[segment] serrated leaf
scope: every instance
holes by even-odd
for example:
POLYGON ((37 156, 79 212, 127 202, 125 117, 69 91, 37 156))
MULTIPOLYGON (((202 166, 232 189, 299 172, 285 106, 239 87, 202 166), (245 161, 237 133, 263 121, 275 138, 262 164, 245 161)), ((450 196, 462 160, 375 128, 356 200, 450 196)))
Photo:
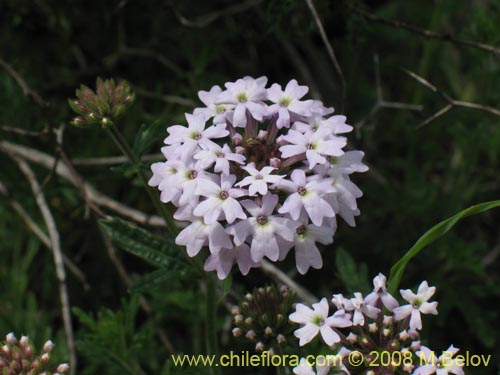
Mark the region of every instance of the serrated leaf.
POLYGON ((134 141, 133 148, 134 153, 139 156, 143 154, 148 151, 151 146, 165 135, 165 126, 160 122, 158 121, 151 124, 142 124, 140 128, 134 141))
POLYGON ((388 289, 392 294, 396 293, 401 279, 406 268, 410 260, 421 252, 426 247, 440 238, 450 230, 452 229, 454 225, 462 219, 472 215, 478 214, 500 206, 500 200, 496 200, 472 206, 437 224, 422 235, 417 241, 399 261, 393 265, 390 272, 390 276, 388 285, 388 289))
POLYGON ((338 248, 336 251, 336 265, 339 276, 348 290, 351 292, 360 291, 364 292, 370 290, 368 275, 368 271, 365 263, 358 265, 351 255, 343 248, 338 248))
POLYGON ((172 241, 160 239, 149 232, 127 221, 118 218, 100 219, 100 224, 109 236, 112 242, 118 247, 149 262, 149 263, 158 267, 168 267, 178 260, 171 255, 173 249, 176 249, 176 245, 172 241))
POLYGON ((179 273, 172 270, 163 269, 163 268, 147 274, 140 276, 130 289, 130 292, 135 293, 140 293, 145 291, 149 291, 153 290, 162 285, 166 281, 170 280, 175 277, 178 277, 179 273))

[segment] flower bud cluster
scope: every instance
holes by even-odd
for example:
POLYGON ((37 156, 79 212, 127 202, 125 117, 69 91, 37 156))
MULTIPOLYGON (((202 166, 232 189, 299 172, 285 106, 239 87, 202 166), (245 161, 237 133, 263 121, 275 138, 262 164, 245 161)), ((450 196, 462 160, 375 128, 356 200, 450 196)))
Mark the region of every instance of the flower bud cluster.
POLYGON ((294 80, 290 81, 283 90, 277 83, 266 89, 267 77, 245 77, 225 84, 225 90, 216 85, 209 91, 199 91, 199 97, 205 106, 195 109, 192 114, 185 114, 188 126, 176 125, 167 128, 168 136, 162 151, 167 160, 152 164, 153 176, 148 184, 159 187, 162 202, 172 202, 178 209, 173 218, 191 222, 176 238, 176 243, 186 247, 189 256, 196 256, 203 246, 208 246, 210 253, 205 265, 207 271, 215 270, 221 280, 228 275, 235 261, 245 276, 252 267, 259 267, 263 258, 275 261, 284 259, 293 247, 298 273, 305 274, 310 267, 318 269, 324 265, 317 244, 332 244, 337 225, 337 214, 351 226, 355 225, 355 216, 359 215, 356 199, 362 196, 362 192, 348 177, 354 172, 364 172, 368 169, 361 161, 364 155, 362 151, 344 151, 348 139, 341 135, 352 130, 342 115, 332 115, 333 109, 327 108, 318 100, 302 100, 308 91, 307 86, 301 86, 294 80))
MULTIPOLYGON (((289 316, 290 320, 302 326, 294 332, 301 346, 308 344, 319 334, 332 351, 332 355, 336 355, 343 359, 337 362, 316 364, 316 370, 304 360, 293 372, 298 375, 325 375, 333 373, 364 374, 369 375, 382 374, 380 375, 401 374, 430 375, 436 373, 440 375, 454 374, 463 375, 462 363, 452 361, 446 366, 440 366, 440 359, 427 361, 430 350, 419 342, 419 332, 422 328, 421 314, 430 314, 437 315, 437 302, 428 302, 435 292, 436 287, 429 287, 425 280, 421 283, 416 294, 408 289, 399 291, 406 303, 400 306, 398 300, 390 294, 386 287, 386 277, 380 274, 373 279, 374 290, 365 297, 357 291, 352 298, 346 298, 341 294, 334 294, 331 301, 336 308, 333 314, 329 315, 329 305, 326 298, 312 305, 312 309, 302 304, 297 304, 296 311, 289 316), (354 355, 359 357, 355 361, 349 357, 354 355)), ((459 350, 452 346, 447 350, 454 355, 459 350)))
POLYGON ((18 340, 13 333, 9 333, 6 337, 0 348, 0 374, 5 375, 59 375, 69 372, 69 365, 64 363, 57 366, 52 365, 50 359, 50 354, 54 348, 54 343, 50 340, 45 343, 40 353, 36 354, 33 346, 27 336, 23 336, 18 340))
POLYGON ((234 336, 255 344, 255 349, 259 351, 267 350, 272 351, 279 346, 289 343, 293 336, 292 332, 294 328, 288 319, 289 314, 293 311, 295 296, 294 292, 285 287, 277 288, 274 286, 267 286, 254 289, 252 293, 247 294, 239 305, 233 307, 232 310, 234 325, 232 332, 234 336))
POLYGON ((111 126, 114 120, 118 119, 133 102, 135 98, 135 94, 126 82, 121 80, 117 85, 113 79, 105 80, 98 78, 96 84, 96 92, 84 85, 81 85, 80 89, 76 91, 77 99, 69 99, 68 102, 70 106, 79 116, 73 119, 71 124, 80 127, 88 127, 94 125, 100 125, 104 128, 111 126))

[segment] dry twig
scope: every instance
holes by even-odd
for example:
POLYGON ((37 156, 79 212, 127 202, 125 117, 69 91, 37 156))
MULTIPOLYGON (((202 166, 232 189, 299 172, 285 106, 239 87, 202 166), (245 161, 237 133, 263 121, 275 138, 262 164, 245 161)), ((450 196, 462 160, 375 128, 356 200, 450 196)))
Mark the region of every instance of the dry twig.
POLYGON ((416 126, 420 128, 430 123, 443 115, 453 108, 458 107, 473 109, 481 111, 495 115, 500 117, 500 109, 485 105, 476 103, 458 100, 452 98, 427 80, 415 73, 407 69, 403 69, 404 72, 427 88, 436 93, 444 99, 448 104, 438 111, 416 126))
POLYGON ((375 77, 376 85, 376 94, 377 98, 375 103, 367 115, 363 119, 356 123, 356 131, 358 135, 361 128, 383 108, 392 109, 397 109, 415 111, 422 111, 424 106, 398 102, 386 101, 383 97, 382 87, 381 83, 380 66, 379 56, 376 53, 374 56, 375 77))
MULTIPOLYGON (((140 224, 158 227, 165 227, 164 219, 156 215, 148 215, 142 212, 117 201, 109 197, 92 187, 90 184, 83 180, 79 183, 68 167, 63 163, 58 163, 55 172, 58 176, 62 177, 70 182, 85 193, 89 201, 97 205, 108 209, 116 213, 140 224)), ((6 152, 41 166, 47 169, 53 168, 54 163, 54 158, 46 153, 24 146, 15 144, 7 141, 0 141, 0 151, 6 152)))
POLYGON ((309 8, 314 19, 318 29, 321 37, 326 48, 329 56, 339 77, 342 94, 342 103, 344 102, 346 86, 345 79, 341 68, 334 51, 333 47, 329 41, 322 23, 320 18, 314 5, 313 0, 305 0, 309 8))
POLYGON ((55 221, 46 201, 40 186, 35 175, 27 163, 23 160, 17 157, 13 157, 19 168, 28 180, 36 202, 40 210, 48 231, 57 276, 59 283, 59 291, 63 322, 71 364, 70 373, 74 375, 76 370, 77 364, 76 350, 75 345, 73 328, 71 318, 70 305, 68 291, 66 281, 66 275, 60 242, 60 238, 55 221))
POLYGON ((380 17, 351 4, 350 6, 352 10, 366 19, 393 27, 409 31, 427 38, 435 39, 459 45, 467 46, 486 51, 494 54, 500 57, 500 48, 487 44, 465 39, 463 39, 448 33, 440 33, 425 29, 419 27, 399 20, 391 20, 380 17))
POLYGON ((173 10, 175 15, 181 24, 188 27, 202 28, 207 26, 221 17, 233 15, 247 10, 261 3, 264 0, 249 0, 245 2, 237 3, 219 11, 215 11, 198 17, 196 20, 190 20, 181 15, 175 7, 171 1, 171 6, 173 10))
POLYGON ((14 68, 2 59, 0 57, 0 64, 4 69, 16 82, 23 91, 24 95, 30 97, 35 103, 41 107, 47 106, 47 104, 40 96, 36 91, 32 90, 22 77, 18 74, 14 68))
MULTIPOLYGON (((8 190, 3 182, 0 181, 0 194, 4 196, 11 207, 19 216, 23 221, 28 229, 50 250, 51 248, 51 243, 49 238, 46 234, 31 217, 21 204, 10 196, 8 190)), ((73 262, 73 261, 64 254, 63 255, 64 264, 73 275, 81 282, 84 289, 86 290, 91 289, 85 275, 73 262)))

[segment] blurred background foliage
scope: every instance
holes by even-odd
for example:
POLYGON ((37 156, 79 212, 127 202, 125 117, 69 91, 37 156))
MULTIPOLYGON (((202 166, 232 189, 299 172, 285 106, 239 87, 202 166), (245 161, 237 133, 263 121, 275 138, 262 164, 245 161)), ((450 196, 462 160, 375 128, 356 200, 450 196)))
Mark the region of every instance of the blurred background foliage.
MULTIPOLYGON (((478 110, 455 108, 422 128, 416 126, 448 103, 403 72, 402 67, 423 76, 453 98, 497 107, 500 88, 499 55, 471 47, 423 37, 411 32, 367 20, 352 8, 358 6, 383 18, 403 20, 427 29, 497 46, 500 40, 500 2, 493 0, 462 2, 451 0, 350 2, 318 0, 314 2, 345 76, 345 101, 339 80, 305 0, 202 1, 138 0, 0 0, 0 55, 49 105, 42 109, 27 97, 6 70, 0 68, 0 125, 43 133, 36 138, 1 130, 0 140, 20 144, 57 156, 55 136, 42 130, 67 124, 73 116, 66 103, 81 83, 93 86, 97 76, 128 80, 139 95, 135 104, 119 125, 132 144, 142 126, 153 136, 142 151, 155 154, 160 149, 167 125, 183 123, 183 115, 197 105, 197 91, 247 75, 267 75, 271 81, 284 84, 294 77, 311 88, 310 94, 346 114, 355 131, 349 138, 353 148, 364 150, 371 171, 354 179, 366 194, 359 204, 362 212, 355 230, 341 223, 332 246, 324 249, 324 269, 295 276, 293 264, 285 262, 280 267, 318 296, 369 288, 372 276, 389 269, 428 227, 470 205, 500 198, 500 118, 478 110), (382 108, 373 112, 379 90, 386 101, 424 106, 422 111, 382 108)), ((167 351, 157 338, 155 324, 166 331, 177 352, 203 353, 203 295, 196 280, 165 281, 146 293, 153 317, 140 310, 137 293, 131 293, 111 261, 95 216, 89 214, 79 190, 47 169, 34 166, 60 231, 63 250, 86 277, 83 281, 69 272, 68 279, 80 360, 78 374, 173 374, 166 360, 167 351)), ((471 374, 497 374, 500 364, 498 312, 500 305, 500 214, 498 210, 467 219, 411 262, 401 286, 414 287, 422 278, 437 286, 440 316, 426 320, 425 340, 436 350, 446 349, 448 342, 477 354, 494 354, 490 368, 469 368, 471 374)), ((48 336, 58 341, 59 358, 67 358, 53 261, 50 251, 29 231, 9 203, 18 200, 38 224, 45 228, 28 184, 11 159, 0 153, 0 181, 9 191, 9 198, 0 198, 0 333, 29 334, 39 346, 48 336)), ((147 213, 154 213, 148 197, 128 169, 74 164, 79 174, 105 194, 147 213)), ((84 130, 65 127, 62 148, 72 160, 120 155, 100 128, 84 130)), ((228 301, 237 302, 237 295, 271 280, 258 269, 245 278, 235 274, 228 301)), ((128 254, 118 254, 133 279, 154 269, 128 254)), ((219 313, 222 342, 227 350, 239 347, 230 339, 228 315, 222 304, 219 313)))

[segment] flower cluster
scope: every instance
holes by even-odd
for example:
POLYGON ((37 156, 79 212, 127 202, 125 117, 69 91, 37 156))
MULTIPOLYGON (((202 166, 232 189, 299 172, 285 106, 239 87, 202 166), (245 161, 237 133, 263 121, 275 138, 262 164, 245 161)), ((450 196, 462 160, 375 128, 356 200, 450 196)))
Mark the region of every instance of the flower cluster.
POLYGON ((56 367, 50 364, 50 354, 55 345, 49 340, 43 346, 41 353, 37 355, 27 336, 22 336, 19 342, 13 333, 9 333, 5 338, 5 342, 1 344, 0 353, 0 373, 3 375, 59 375, 68 372, 69 368, 68 364, 61 364, 56 367))
POLYGON ((255 344, 255 349, 259 351, 267 350, 274 351, 274 349, 287 343, 293 337, 292 333, 294 328, 288 319, 288 315, 292 312, 295 299, 295 293, 284 286, 279 289, 274 286, 267 286, 254 289, 253 293, 248 293, 240 304, 232 308, 233 320, 236 327, 232 330, 233 336, 240 338, 255 344))
POLYGON ((275 261, 284 259, 293 247, 298 271, 303 275, 311 267, 318 269, 322 267, 322 259, 316 243, 331 244, 337 224, 336 219, 338 214, 351 226, 355 225, 355 218, 359 213, 356 201, 363 194, 348 176, 355 172, 363 172, 368 169, 361 161, 364 154, 360 151, 343 151, 348 141, 341 134, 350 132, 353 128, 346 124, 344 116, 332 115, 333 109, 327 108, 318 100, 302 100, 308 91, 307 86, 300 86, 294 79, 283 88, 277 83, 266 89, 267 77, 245 77, 225 84, 225 90, 216 85, 208 91, 199 91, 199 97, 205 106, 185 115, 188 126, 175 125, 167 128, 168 134, 162 151, 167 161, 152 164, 153 175, 148 184, 159 187, 162 202, 172 202, 178 209, 173 218, 191 222, 176 238, 176 244, 186 246, 189 256, 195 256, 203 246, 208 246, 210 253, 205 265, 206 271, 215 270, 221 280, 228 275, 235 261, 245 276, 252 267, 259 267, 263 257, 275 261))
POLYGON ((329 314, 329 304, 326 298, 312 305, 312 309, 302 304, 296 305, 296 311, 289 316, 290 320, 303 326, 294 332, 299 341, 299 345, 304 346, 310 342, 319 334, 324 342, 333 350, 332 361, 324 361, 316 365, 315 370, 305 359, 293 370, 296 375, 326 375, 332 373, 364 374, 369 375, 382 374, 386 375, 407 373, 416 375, 447 374, 463 375, 463 363, 451 358, 459 350, 452 346, 445 352, 449 354, 446 363, 443 357, 435 357, 433 353, 419 342, 419 332, 422 328, 421 314, 437 314, 437 302, 429 302, 435 291, 436 287, 429 287, 426 281, 421 282, 416 293, 408 289, 399 291, 406 303, 400 306, 398 301, 386 290, 386 277, 380 274, 373 279, 374 291, 365 297, 357 291, 352 298, 346 298, 341 294, 334 294, 331 301, 336 308, 333 314, 329 314))

